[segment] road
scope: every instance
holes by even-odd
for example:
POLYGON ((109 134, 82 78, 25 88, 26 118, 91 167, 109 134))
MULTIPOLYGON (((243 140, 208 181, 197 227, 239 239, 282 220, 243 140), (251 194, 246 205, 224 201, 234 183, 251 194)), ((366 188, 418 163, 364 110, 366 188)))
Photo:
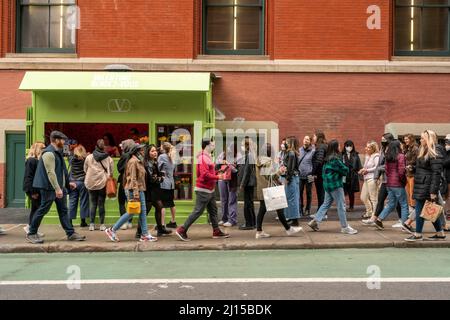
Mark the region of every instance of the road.
POLYGON ((0 299, 197 299, 237 299, 242 300, 287 299, 447 299, 450 295, 450 249, 391 249, 290 250, 264 251, 209 251, 132 253, 22 254, 0 255, 0 299))

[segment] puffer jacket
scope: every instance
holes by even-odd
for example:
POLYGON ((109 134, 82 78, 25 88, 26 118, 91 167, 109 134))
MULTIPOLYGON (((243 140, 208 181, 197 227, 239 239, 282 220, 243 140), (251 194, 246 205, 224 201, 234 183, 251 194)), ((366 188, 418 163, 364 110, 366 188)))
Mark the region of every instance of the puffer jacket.
POLYGON ((387 180, 386 186, 393 188, 401 188, 405 186, 406 182, 406 165, 405 167, 406 162, 405 155, 400 153, 397 157, 397 162, 390 162, 386 161, 385 167, 387 180))
POLYGON ((430 200, 430 194, 438 194, 440 186, 441 179, 441 175, 443 168, 443 151, 439 149, 440 145, 437 148, 437 154, 436 158, 417 158, 414 179, 414 187, 413 198, 416 200, 430 200))
POLYGON ((449 185, 450 183, 450 150, 448 151, 446 151, 444 160, 443 164, 445 177, 446 177, 446 181, 449 185))

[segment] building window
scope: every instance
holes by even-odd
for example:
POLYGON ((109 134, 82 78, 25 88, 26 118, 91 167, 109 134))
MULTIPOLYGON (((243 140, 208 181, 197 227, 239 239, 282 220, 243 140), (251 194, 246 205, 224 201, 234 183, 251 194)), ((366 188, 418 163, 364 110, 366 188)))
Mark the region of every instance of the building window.
POLYGON ((265 0, 203 0, 203 41, 204 53, 209 54, 243 54, 260 55, 264 53, 264 14, 265 0))
POLYGON ((450 22, 450 0, 396 0, 395 15, 395 55, 427 55, 431 56, 450 55, 450 34, 449 30, 450 22))
POLYGON ((77 15, 76 0, 19 0, 17 7, 17 52, 43 53, 52 52, 71 53, 75 52, 76 42, 76 27, 77 15))

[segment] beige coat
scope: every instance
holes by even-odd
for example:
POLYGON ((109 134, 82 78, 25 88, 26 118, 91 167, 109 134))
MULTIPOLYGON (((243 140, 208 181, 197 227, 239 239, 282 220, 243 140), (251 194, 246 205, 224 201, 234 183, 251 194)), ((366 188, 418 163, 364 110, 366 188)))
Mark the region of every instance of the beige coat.
POLYGON ((124 178, 124 190, 133 190, 133 194, 134 198, 139 198, 139 191, 146 191, 146 178, 145 180, 146 171, 144 165, 136 156, 132 156, 128 161, 125 171, 124 178))
POLYGON ((270 176, 272 176, 273 184, 278 185, 278 181, 279 177, 274 160, 268 157, 264 156, 259 156, 257 160, 256 167, 256 178, 257 184, 256 189, 256 199, 260 201, 265 199, 264 198, 262 189, 270 187, 269 183, 270 181, 270 176))
POLYGON ((111 157, 108 157, 100 162, 104 165, 104 169, 99 162, 94 159, 93 154, 87 155, 84 165, 84 170, 86 174, 85 181, 85 185, 88 190, 100 190, 106 187, 107 178, 113 175, 113 161, 111 157))

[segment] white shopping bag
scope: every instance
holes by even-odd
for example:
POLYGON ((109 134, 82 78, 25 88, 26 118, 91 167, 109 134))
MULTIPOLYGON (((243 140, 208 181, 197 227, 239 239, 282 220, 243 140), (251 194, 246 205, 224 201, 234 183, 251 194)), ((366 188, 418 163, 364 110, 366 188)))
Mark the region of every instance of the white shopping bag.
POLYGON ((283 209, 288 207, 286 195, 285 188, 282 184, 281 186, 277 186, 265 188, 263 190, 262 189, 267 212, 268 211, 274 211, 279 209, 283 209))

